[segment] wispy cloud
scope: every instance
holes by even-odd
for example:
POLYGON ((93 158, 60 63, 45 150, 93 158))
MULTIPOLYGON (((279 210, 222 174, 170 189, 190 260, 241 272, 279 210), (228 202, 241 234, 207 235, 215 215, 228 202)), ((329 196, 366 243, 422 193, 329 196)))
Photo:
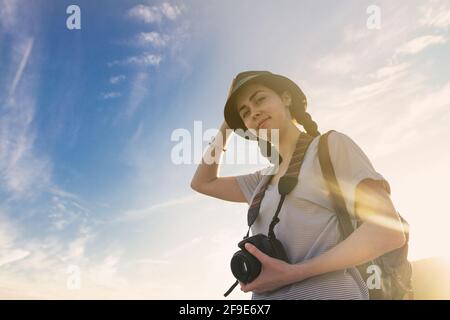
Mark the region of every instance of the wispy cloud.
POLYGON ((15 242, 19 235, 17 228, 7 217, 4 213, 0 211, 0 267, 20 260, 28 256, 31 253, 27 250, 22 249, 15 246, 15 242))
POLYGON ((80 204, 83 200, 77 195, 73 193, 66 191, 55 185, 50 187, 49 190, 53 196, 55 196, 66 199, 70 199, 76 206, 82 209, 88 211, 85 207, 80 204))
POLYGON ((410 55, 418 53, 422 51, 431 46, 446 43, 448 39, 443 36, 439 35, 428 35, 424 36, 418 37, 411 40, 399 47, 396 51, 396 55, 410 55))
POLYGON ((100 95, 101 99, 105 99, 104 100, 117 98, 122 96, 123 95, 119 92, 114 91, 110 92, 102 92, 100 95))
POLYGON ((422 26, 426 26, 444 29, 448 29, 450 25, 450 7, 447 1, 438 1, 440 2, 434 1, 433 5, 423 6, 419 7, 422 13, 422 18, 418 21, 422 26))
POLYGON ((22 259, 28 256, 30 253, 29 251, 17 249, 13 249, 15 250, 2 250, 0 253, 0 267, 9 263, 11 263, 22 259))
MULTIPOLYGON (((346 108, 355 110, 359 110, 369 102, 378 97, 384 96, 393 89, 399 81, 405 78, 407 73, 408 67, 408 63, 400 63, 383 66, 368 74, 364 77, 364 81, 358 85, 354 86, 347 86, 343 88, 320 86, 318 85, 314 90, 314 99, 318 100, 329 108, 341 109, 346 108)), ((346 114, 350 121, 354 121, 359 115, 351 116, 351 114, 346 114)), ((358 66, 358 60, 355 60, 355 66, 358 66)), ((325 114, 322 117, 327 118, 325 114)), ((340 117, 345 116, 341 114, 340 117)))
POLYGON ((168 35, 163 34, 153 31, 149 32, 142 32, 138 34, 136 38, 136 42, 140 45, 151 45, 158 48, 161 48, 166 46, 170 38, 168 35))
POLYGON ((189 204, 199 199, 201 197, 197 194, 192 195, 178 198, 168 201, 162 203, 154 204, 146 208, 134 210, 129 210, 124 213, 116 219, 115 218, 114 222, 119 222, 139 220, 144 219, 150 217, 153 213, 157 212, 162 209, 165 209, 170 207, 182 205, 189 204))
POLYGON ((92 223, 95 221, 88 221, 90 214, 90 210, 85 207, 78 198, 67 197, 63 194, 58 194, 60 195, 53 194, 51 198, 50 206, 48 216, 53 227, 57 230, 61 230, 70 225, 75 224, 82 228, 89 223, 88 222, 92 223))
POLYGON ((369 75, 370 78, 379 79, 386 78, 402 72, 406 70, 406 69, 410 67, 410 63, 408 63, 404 62, 404 63, 390 65, 384 66, 382 67, 372 74, 369 75))
POLYGON ((316 64, 316 68, 322 72, 329 73, 344 74, 350 72, 353 68, 354 56, 350 53, 346 53, 337 56, 333 54, 326 57, 321 58, 316 64))
POLYGON ((10 90, 10 94, 9 92, 10 97, 13 97, 17 86, 22 76, 23 71, 25 67, 27 64, 31 51, 32 51, 34 39, 33 38, 29 38, 25 43, 25 47, 23 51, 23 55, 19 66, 17 70, 13 81, 10 90))
POLYGON ((112 76, 109 81, 110 81, 111 84, 116 84, 120 82, 125 80, 126 78, 126 76, 124 75, 119 75, 117 76, 112 76))
POLYGON ((0 0, 0 26, 6 30, 12 30, 16 24, 17 22, 17 13, 18 1, 12 0, 0 0))
POLYGON ((165 2, 161 5, 160 9, 164 16, 171 20, 174 20, 181 14, 183 7, 181 6, 174 5, 167 2, 165 2))
POLYGON ((108 66, 111 67, 117 65, 128 65, 149 66, 158 66, 162 60, 163 58, 162 56, 158 54, 149 53, 145 53, 138 56, 132 56, 127 58, 123 60, 116 60, 108 63, 108 66))
MULTIPOLYGON (((379 135, 374 135, 365 145, 372 145, 373 154, 381 158, 419 142, 421 133, 416 128, 421 127, 423 131, 422 135, 444 130, 441 126, 436 124, 433 129, 423 121, 429 114, 445 114, 443 106, 449 105, 445 95, 450 96, 447 85, 433 87, 428 83, 431 77, 425 70, 417 71, 416 61, 406 59, 431 47, 447 43, 447 37, 438 33, 415 37, 416 34, 423 34, 425 25, 413 25, 407 28, 411 16, 419 18, 424 14, 415 9, 404 15, 399 11, 395 11, 395 19, 384 19, 382 26, 396 31, 387 33, 371 32, 364 28, 349 27, 345 28, 342 37, 344 41, 337 46, 337 53, 320 58, 316 64, 320 71, 325 71, 332 75, 342 75, 349 79, 345 82, 325 79, 320 75, 312 86, 312 100, 319 104, 314 110, 317 117, 321 119, 321 125, 325 127, 341 128, 352 135, 369 137, 368 131, 376 130, 382 122, 383 128, 379 135), (411 105, 412 101, 420 103, 420 107, 411 105), (398 137, 390 143, 393 136, 398 137)), ((310 78, 316 80, 313 74, 310 78)))
POLYGON ((90 229, 85 227, 81 227, 79 233, 76 238, 68 242, 67 249, 61 259, 68 262, 78 262, 80 259, 85 258, 85 252, 89 241, 93 241, 95 238, 90 229))
POLYGON ((364 39, 370 36, 372 31, 367 28, 361 28, 361 26, 355 27, 357 26, 345 26, 343 30, 343 40, 344 42, 355 43, 364 39))
POLYGON ((179 15, 181 14, 183 7, 165 2, 158 6, 138 5, 132 8, 128 12, 128 16, 138 21, 149 23, 157 23, 161 22, 164 17, 170 20, 176 20, 179 15))
POLYGON ((126 280, 119 274, 118 269, 121 263, 122 250, 109 248, 102 253, 97 252, 95 257, 87 256, 85 250, 89 238, 81 236, 68 243, 62 243, 60 238, 48 238, 44 240, 35 240, 27 246, 26 250, 15 249, 0 253, 0 266, 9 266, 0 273, 0 298, 23 298, 32 297, 40 299, 51 299, 92 298, 101 296, 105 298, 120 297, 127 297, 132 290, 128 285, 126 280), (76 267, 80 271, 81 287, 77 290, 70 290, 67 285, 70 276, 69 267, 76 267))
MULTIPOLYGON (((447 124, 437 121, 433 122, 433 127, 425 129, 424 127, 429 120, 436 115, 444 115, 450 109, 450 82, 448 82, 440 87, 424 87, 420 88, 421 92, 420 96, 413 100, 406 106, 405 111, 399 119, 395 122, 395 126, 386 127, 381 134, 386 142, 391 136, 402 137, 406 132, 411 133, 404 139, 399 139, 396 147, 404 146, 419 143, 419 139, 422 139, 417 128, 421 128, 422 134, 427 130, 435 131, 434 134, 447 128, 447 124), (415 132, 415 136, 410 134, 415 132)), ((389 150, 379 150, 384 154, 395 151, 391 149, 389 150)))
POLYGON ((135 20, 142 21, 148 23, 160 22, 162 18, 158 7, 154 6, 152 7, 144 5, 141 4, 134 7, 128 11, 128 15, 131 17, 137 19, 135 20))
POLYGON ((34 147, 36 133, 32 124, 35 112, 35 96, 36 84, 33 78, 24 70, 32 70, 30 63, 34 39, 25 37, 24 40, 14 39, 11 50, 14 54, 11 63, 18 63, 12 74, 3 74, 4 77, 12 79, 10 89, 7 94, 2 100, 6 102, 0 108, 3 112, 0 122, 1 133, 0 138, 0 185, 15 197, 21 197, 29 191, 34 194, 43 186, 49 182, 51 175, 51 162, 42 156, 38 156, 34 147))
POLYGON ((138 72, 134 77, 132 81, 129 95, 127 103, 123 110, 118 114, 114 121, 115 125, 122 119, 126 118, 130 118, 137 111, 148 94, 149 90, 147 83, 148 78, 148 74, 144 72, 138 72))
POLYGON ((0 267, 3 267, 0 276, 0 298, 25 298, 30 297, 42 299, 54 298, 97 297, 128 296, 130 289, 125 281, 118 272, 118 268, 122 262, 121 258, 123 251, 118 245, 108 245, 104 250, 98 250, 93 254, 89 254, 86 249, 96 238, 91 228, 86 226, 80 226, 73 236, 65 235, 53 235, 49 234, 39 239, 19 231, 17 227, 9 221, 0 213, 0 267), (80 290, 68 290, 67 283, 70 276, 67 269, 72 266, 79 268, 82 281, 80 290))

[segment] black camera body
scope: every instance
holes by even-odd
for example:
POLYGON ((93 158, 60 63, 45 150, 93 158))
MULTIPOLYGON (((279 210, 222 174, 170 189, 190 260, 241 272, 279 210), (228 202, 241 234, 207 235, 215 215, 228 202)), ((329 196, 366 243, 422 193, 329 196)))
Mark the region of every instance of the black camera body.
POLYGON ((264 253, 274 258, 282 260, 289 263, 289 261, 285 250, 281 242, 277 239, 275 237, 271 238, 261 233, 247 238, 246 238, 238 243, 238 247, 241 249, 234 254, 231 260, 231 270, 236 279, 244 283, 248 283, 257 278, 261 271, 261 264, 258 259, 248 252, 245 248, 245 243, 251 243, 264 253))

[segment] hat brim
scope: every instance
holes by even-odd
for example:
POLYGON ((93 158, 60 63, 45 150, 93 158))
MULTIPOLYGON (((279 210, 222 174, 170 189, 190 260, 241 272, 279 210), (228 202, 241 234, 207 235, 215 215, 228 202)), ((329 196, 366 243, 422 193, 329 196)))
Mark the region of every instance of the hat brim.
POLYGON ((258 82, 262 82, 263 85, 283 86, 291 93, 292 101, 292 105, 296 107, 303 107, 306 112, 307 102, 306 97, 303 92, 298 86, 297 84, 288 78, 283 76, 270 73, 263 73, 261 74, 255 75, 248 78, 232 91, 227 100, 224 109, 224 114, 225 120, 230 128, 232 129, 239 135, 246 139, 253 140, 257 140, 257 137, 248 130, 242 120, 237 110, 235 103, 235 99, 238 93, 245 87, 252 83, 258 82))

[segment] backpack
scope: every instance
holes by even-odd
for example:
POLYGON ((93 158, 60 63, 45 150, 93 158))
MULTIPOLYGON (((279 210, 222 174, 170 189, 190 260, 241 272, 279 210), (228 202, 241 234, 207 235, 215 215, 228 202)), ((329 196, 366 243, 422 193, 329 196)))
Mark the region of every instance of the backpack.
MULTIPOLYGON (((412 283, 412 266, 407 258, 408 252, 409 230, 409 225, 405 219, 397 212, 404 226, 406 242, 403 246, 392 251, 386 253, 367 263, 356 266, 363 279, 367 285, 369 292, 369 298, 372 300, 408 300, 414 298, 412 283)), ((333 200, 333 205, 338 218, 340 228, 343 235, 343 239, 347 238, 354 230, 343 196, 336 177, 329 153, 328 142, 328 135, 335 130, 331 130, 320 136, 319 145, 319 158, 320 166, 328 188, 333 200)), ((361 221, 357 220, 357 225, 359 228, 361 221)))

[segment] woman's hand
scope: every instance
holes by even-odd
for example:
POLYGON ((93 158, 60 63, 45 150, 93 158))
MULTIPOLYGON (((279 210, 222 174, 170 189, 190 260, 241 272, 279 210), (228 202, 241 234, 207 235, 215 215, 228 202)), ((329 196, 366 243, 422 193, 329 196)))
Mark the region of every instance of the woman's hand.
POLYGON ((297 273, 296 265, 292 265, 282 260, 273 258, 265 254, 259 250, 253 245, 246 242, 245 247, 247 251, 258 259, 261 263, 261 272, 257 278, 250 283, 246 284, 240 283, 242 292, 247 292, 252 291, 256 293, 261 293, 274 290, 289 284, 299 281, 296 277, 297 273))

